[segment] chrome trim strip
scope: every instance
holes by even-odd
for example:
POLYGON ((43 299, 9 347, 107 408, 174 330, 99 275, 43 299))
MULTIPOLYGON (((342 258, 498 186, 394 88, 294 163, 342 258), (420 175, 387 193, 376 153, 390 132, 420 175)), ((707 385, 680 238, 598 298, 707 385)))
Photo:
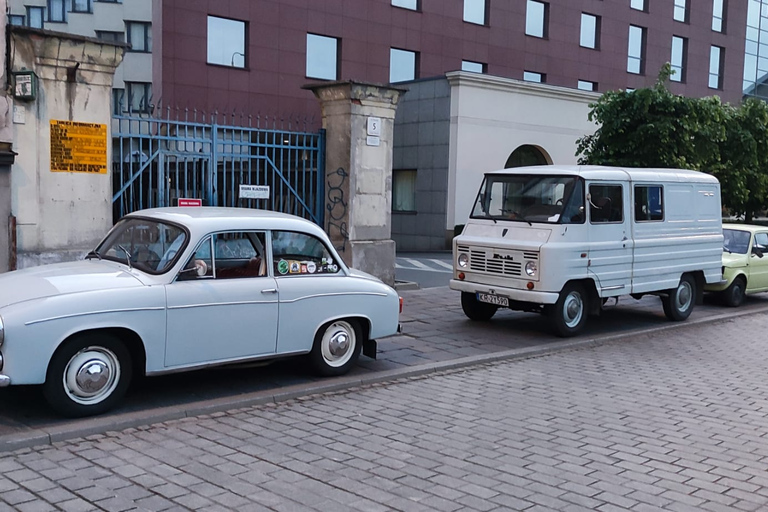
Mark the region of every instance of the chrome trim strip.
POLYGON ((9 376, 4 375, 0 375, 0 388, 6 387, 10 385, 11 381, 9 376))
POLYGON ((96 311, 77 313, 52 317, 29 321, 24 324, 26 326, 49 321, 92 315, 103 314, 128 312, 147 311, 161 311, 165 309, 164 307, 148 307, 146 308, 128 308, 109 310, 96 311))
POLYGON ((602 287, 601 286, 601 291, 607 291, 619 289, 622 289, 626 287, 626 285, 614 285, 616 286, 602 287))
POLYGON ((199 307, 222 306, 242 305, 265 304, 275 304, 279 301, 275 300, 270 301, 243 301, 231 302, 209 303, 192 304, 188 305, 171 306, 166 309, 173 310, 195 308, 199 307))
POLYGON ((3 344, 4 340, 4 326, 1 315, 0 318, 0 348, 3 344))
POLYGON ((177 373, 192 370, 223 366, 235 365, 262 360, 276 359, 303 354, 307 354, 309 350, 296 351, 279 353, 274 353, 257 356, 247 356, 235 359, 201 363, 176 367, 168 369, 146 372, 146 375, 156 376, 177 373))
POLYGON ((372 292, 339 292, 335 293, 330 293, 316 294, 304 296, 289 300, 280 300, 280 303, 291 303, 306 299, 321 297, 337 296, 342 295, 342 296, 357 295, 365 295, 380 296, 385 297, 388 295, 384 293, 372 292))

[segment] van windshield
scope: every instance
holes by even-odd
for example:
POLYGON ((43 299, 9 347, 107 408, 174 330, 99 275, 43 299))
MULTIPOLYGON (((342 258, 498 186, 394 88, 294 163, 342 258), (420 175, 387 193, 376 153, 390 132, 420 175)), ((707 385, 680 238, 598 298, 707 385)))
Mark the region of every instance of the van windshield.
POLYGON ((470 217, 477 219, 507 220, 525 222, 564 223, 584 223, 584 183, 580 178, 572 176, 549 176, 516 174, 504 175, 486 175, 470 217))

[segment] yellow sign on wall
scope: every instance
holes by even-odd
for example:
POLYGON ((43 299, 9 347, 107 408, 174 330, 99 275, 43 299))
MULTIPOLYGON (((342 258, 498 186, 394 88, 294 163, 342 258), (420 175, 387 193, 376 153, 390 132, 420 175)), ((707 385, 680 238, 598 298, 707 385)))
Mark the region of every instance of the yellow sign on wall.
POLYGON ((77 172, 107 174, 107 126, 103 124, 56 120, 50 120, 51 164, 51 172, 77 172))

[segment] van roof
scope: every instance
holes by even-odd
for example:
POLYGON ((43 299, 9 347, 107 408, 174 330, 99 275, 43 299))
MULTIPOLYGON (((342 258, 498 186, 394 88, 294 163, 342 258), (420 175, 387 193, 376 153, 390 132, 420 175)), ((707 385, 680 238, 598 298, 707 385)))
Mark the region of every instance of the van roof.
POLYGON ((708 173, 684 169, 656 168, 641 168, 597 166, 559 165, 544 165, 540 166, 516 167, 489 172, 485 174, 517 174, 576 175, 586 179, 611 181, 618 180, 622 181, 663 182, 685 182, 718 183, 718 179, 708 173))

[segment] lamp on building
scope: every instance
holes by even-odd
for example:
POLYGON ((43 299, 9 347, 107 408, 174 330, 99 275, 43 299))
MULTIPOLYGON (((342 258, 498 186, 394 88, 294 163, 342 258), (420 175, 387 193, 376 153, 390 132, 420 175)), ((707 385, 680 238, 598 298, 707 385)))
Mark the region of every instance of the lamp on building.
MULTIPOLYGON (((234 61, 235 56, 238 55, 242 56, 244 60, 245 56, 245 54, 240 52, 234 52, 232 55, 231 62, 231 66, 233 67, 235 66, 234 61)), ((243 66, 244 68, 244 64, 243 62, 243 66)))

